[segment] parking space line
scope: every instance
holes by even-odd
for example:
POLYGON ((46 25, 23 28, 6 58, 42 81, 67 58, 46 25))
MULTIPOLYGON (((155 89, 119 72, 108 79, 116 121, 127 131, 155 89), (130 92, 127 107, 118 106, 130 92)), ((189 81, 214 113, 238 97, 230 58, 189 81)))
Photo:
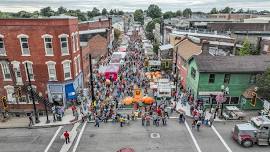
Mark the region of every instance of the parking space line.
POLYGON ((44 151, 44 152, 48 152, 49 149, 53 143, 61 129, 64 127, 62 126, 60 126, 55 133, 49 144, 47 146, 45 150, 44 151))
POLYGON ((83 126, 78 137, 74 146, 72 152, 76 152, 78 146, 83 133, 87 123, 87 121, 86 121, 83 126))
POLYGON ((197 152, 202 152, 199 146, 197 141, 194 136, 187 122, 188 121, 185 121, 185 125, 194 143, 197 150, 197 152))
POLYGON ((228 152, 232 152, 232 151, 228 145, 227 144, 222 137, 218 132, 214 126, 212 124, 212 127, 211 127, 218 137, 223 144, 226 148, 228 152))

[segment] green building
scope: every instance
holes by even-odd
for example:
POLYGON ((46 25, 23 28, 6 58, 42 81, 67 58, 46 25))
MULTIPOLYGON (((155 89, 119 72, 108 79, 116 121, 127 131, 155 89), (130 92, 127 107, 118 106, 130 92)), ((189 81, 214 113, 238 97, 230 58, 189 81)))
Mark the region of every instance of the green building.
POLYGON ((161 63, 161 70, 172 70, 173 60, 173 46, 170 44, 165 44, 167 45, 163 45, 159 47, 159 51, 158 55, 161 63))
POLYGON ((216 105, 215 96, 221 92, 221 87, 222 85, 229 88, 229 94, 226 95, 226 100, 225 104, 230 105, 235 105, 243 109, 262 109, 263 103, 256 97, 252 100, 254 93, 255 89, 253 89, 256 82, 256 75, 264 72, 270 64, 270 57, 262 55, 258 56, 220 56, 202 55, 198 55, 190 58, 188 62, 189 64, 187 80, 187 88, 191 93, 194 97, 194 99, 202 99, 205 107, 209 107, 210 104, 216 105))

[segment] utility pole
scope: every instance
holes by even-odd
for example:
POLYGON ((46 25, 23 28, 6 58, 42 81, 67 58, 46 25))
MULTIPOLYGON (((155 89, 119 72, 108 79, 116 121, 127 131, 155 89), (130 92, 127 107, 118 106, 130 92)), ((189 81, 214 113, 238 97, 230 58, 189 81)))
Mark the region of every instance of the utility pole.
POLYGON ((26 61, 26 69, 28 78, 29 86, 31 94, 32 102, 33 100, 33 105, 35 116, 35 123, 39 123, 40 121, 38 117, 37 111, 36 108, 34 95, 33 90, 31 83, 29 69, 28 68, 28 64, 26 61))
POLYGON ((90 79, 91 90, 91 94, 92 102, 94 102, 95 98, 94 90, 93 81, 93 77, 92 73, 93 75, 92 66, 92 61, 91 54, 89 54, 89 64, 90 76, 89 81, 90 79))
POLYGON ((179 73, 177 69, 178 55, 178 47, 177 45, 176 52, 176 58, 175 67, 174 71, 176 76, 175 79, 176 90, 176 94, 178 94, 178 75, 179 73))

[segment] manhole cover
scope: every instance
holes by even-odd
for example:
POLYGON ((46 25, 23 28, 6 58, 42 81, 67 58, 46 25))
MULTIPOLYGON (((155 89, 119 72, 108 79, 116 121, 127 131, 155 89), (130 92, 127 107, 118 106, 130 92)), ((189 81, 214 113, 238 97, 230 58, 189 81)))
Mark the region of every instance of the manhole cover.
POLYGON ((150 137, 154 139, 156 138, 160 138, 160 134, 158 133, 152 133, 151 132, 150 137))

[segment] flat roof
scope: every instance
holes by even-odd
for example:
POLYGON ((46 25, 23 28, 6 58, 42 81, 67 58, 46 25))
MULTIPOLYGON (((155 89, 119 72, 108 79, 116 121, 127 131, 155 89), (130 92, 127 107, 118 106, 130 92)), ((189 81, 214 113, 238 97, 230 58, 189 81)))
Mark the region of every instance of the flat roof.
POLYGON ((106 28, 103 28, 101 29, 87 30, 79 31, 79 34, 89 34, 98 33, 102 33, 106 32, 106 28))

